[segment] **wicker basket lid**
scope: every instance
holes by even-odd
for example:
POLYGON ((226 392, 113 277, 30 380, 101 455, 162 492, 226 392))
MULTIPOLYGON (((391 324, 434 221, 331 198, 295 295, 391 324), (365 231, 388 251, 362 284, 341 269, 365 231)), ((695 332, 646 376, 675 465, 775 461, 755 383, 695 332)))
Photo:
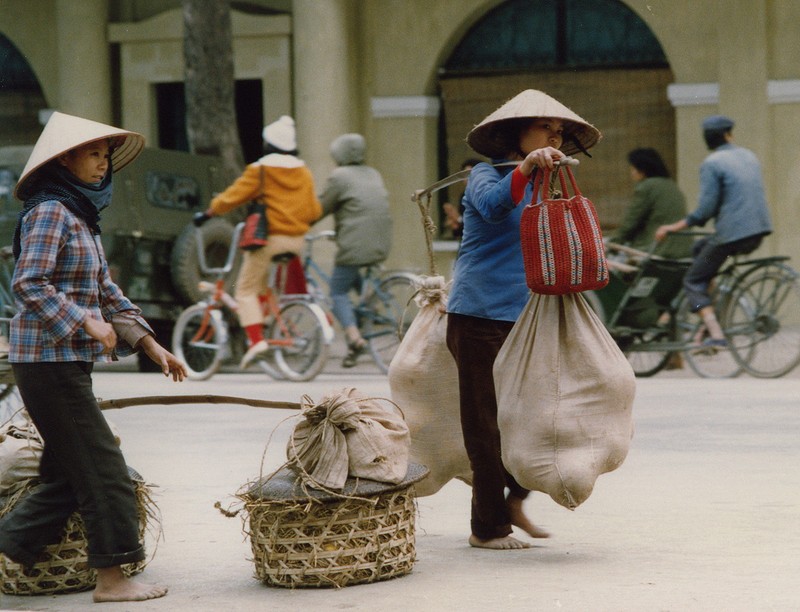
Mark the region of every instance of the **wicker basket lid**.
POLYGON ((319 490, 303 485, 302 481, 297 472, 287 467, 281 469, 273 475, 263 478, 250 487, 246 494, 248 497, 272 501, 307 501, 311 499, 324 502, 339 501, 346 496, 370 497, 406 488, 423 479, 429 474, 428 468, 422 464, 409 463, 407 474, 403 481, 397 484, 376 481, 362 478, 348 478, 342 491, 336 493, 319 490))

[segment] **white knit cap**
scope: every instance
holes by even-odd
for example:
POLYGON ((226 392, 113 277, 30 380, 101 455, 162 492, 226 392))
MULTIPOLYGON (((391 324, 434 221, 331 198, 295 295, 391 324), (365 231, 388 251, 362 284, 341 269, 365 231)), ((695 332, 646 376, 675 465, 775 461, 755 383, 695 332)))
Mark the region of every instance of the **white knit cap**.
POLYGON ((283 115, 276 121, 268 125, 263 129, 262 136, 264 141, 269 144, 282 151, 291 152, 297 149, 296 139, 295 122, 290 116, 283 115))
POLYGON ((111 139, 115 142, 111 158, 113 171, 117 172, 137 157, 144 147, 144 137, 137 133, 78 117, 54 111, 38 139, 14 190, 14 196, 23 201, 32 195, 27 192, 32 179, 40 169, 49 162, 70 150, 98 140, 111 139))

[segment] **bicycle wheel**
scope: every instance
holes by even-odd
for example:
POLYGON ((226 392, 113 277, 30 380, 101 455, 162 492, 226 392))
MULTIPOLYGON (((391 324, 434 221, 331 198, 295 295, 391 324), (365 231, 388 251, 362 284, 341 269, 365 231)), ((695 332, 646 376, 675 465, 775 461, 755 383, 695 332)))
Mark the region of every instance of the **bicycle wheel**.
MULTIPOLYGON (((736 359, 730 349, 704 349, 699 346, 699 342, 702 338, 704 328, 702 320, 699 314, 691 312, 688 300, 682 293, 676 315, 676 339, 687 347, 683 353, 684 359, 698 376, 706 378, 730 378, 738 376, 743 370, 742 366, 736 359)), ((724 317, 718 315, 721 325, 725 327, 724 317)))
POLYGON ((725 323, 725 332, 731 346, 731 351, 744 370, 753 376, 761 378, 774 378, 782 376, 794 369, 800 362, 800 287, 797 280, 797 273, 783 264, 773 264, 762 268, 757 268, 742 279, 735 289, 729 305, 725 323))
POLYGON ((622 349, 634 372, 637 377, 649 377, 653 376, 665 368, 673 355, 673 352, 664 350, 650 350, 646 347, 652 347, 655 343, 671 341, 674 337, 674 331, 666 328, 662 330, 648 330, 634 335, 622 343, 622 349))
POLYGON ((324 313, 318 305, 302 301, 294 301, 281 306, 280 317, 271 326, 271 338, 274 343, 273 354, 277 368, 291 381, 308 381, 317 376, 324 366, 328 358, 329 346, 332 336, 324 313))
POLYGON ((388 373, 389 366, 405 334, 419 309, 412 297, 416 291, 413 274, 395 274, 383 278, 368 299, 364 309, 359 313, 362 315, 361 326, 362 335, 367 342, 373 359, 383 373, 388 373))
POLYGON ((199 303, 191 306, 182 312, 175 324, 172 339, 173 352, 187 367, 188 378, 192 380, 206 380, 218 371, 223 360, 228 340, 227 328, 222 319, 222 313, 218 310, 208 311, 206 304, 199 303))

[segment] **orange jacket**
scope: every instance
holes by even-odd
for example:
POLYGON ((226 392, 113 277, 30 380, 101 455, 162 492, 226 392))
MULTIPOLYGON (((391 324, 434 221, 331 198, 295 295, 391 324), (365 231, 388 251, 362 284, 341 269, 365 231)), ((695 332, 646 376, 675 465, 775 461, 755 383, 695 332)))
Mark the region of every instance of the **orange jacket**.
POLYGON ((270 154, 247 166, 243 174, 222 193, 214 197, 209 206, 215 215, 222 215, 253 200, 266 203, 269 233, 293 236, 304 235, 308 231, 311 224, 320 218, 322 212, 321 205, 317 197, 312 174, 302 160, 290 155, 270 154), (263 168, 263 192, 261 181, 263 168))

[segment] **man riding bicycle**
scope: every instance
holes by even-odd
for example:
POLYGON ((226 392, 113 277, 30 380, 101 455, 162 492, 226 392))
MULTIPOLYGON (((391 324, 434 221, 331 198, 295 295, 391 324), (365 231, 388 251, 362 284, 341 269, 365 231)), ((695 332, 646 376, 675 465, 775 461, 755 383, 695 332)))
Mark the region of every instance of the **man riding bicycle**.
POLYGON ((726 116, 716 115, 705 118, 702 124, 704 139, 711 152, 700 166, 700 191, 697 208, 684 219, 659 227, 654 237, 661 242, 669 233, 695 226, 702 226, 713 217, 715 221, 715 233, 696 242, 693 248, 693 262, 685 274, 683 284, 692 311, 701 314, 708 336, 702 343, 702 347, 725 348, 727 342, 716 316, 709 292, 710 283, 728 256, 751 253, 761 244, 763 237, 773 232, 766 201, 760 163, 752 151, 734 144, 732 130, 735 122, 726 116))

